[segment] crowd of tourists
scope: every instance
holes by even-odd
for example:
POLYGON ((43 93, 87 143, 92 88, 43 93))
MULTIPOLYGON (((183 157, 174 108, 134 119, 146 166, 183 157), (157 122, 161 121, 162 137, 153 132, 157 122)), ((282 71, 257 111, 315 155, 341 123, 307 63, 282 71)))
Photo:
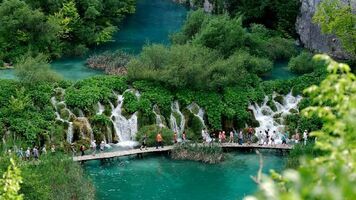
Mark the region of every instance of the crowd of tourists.
MULTIPOLYGON (((44 145, 40 148, 37 146, 32 147, 27 147, 27 148, 25 151, 22 147, 20 148, 14 147, 13 151, 12 149, 10 149, 8 150, 8 154, 12 155, 13 153, 17 154, 15 155, 21 159, 29 161, 35 159, 33 160, 37 160, 41 157, 39 156, 45 155, 47 154, 47 150, 46 145, 44 145)), ((55 153, 55 145, 51 145, 50 151, 51 153, 55 153)))
MULTIPOLYGON (((259 145, 271 145, 273 146, 277 144, 287 145, 288 144, 297 144, 303 141, 305 146, 309 136, 308 130, 304 130, 302 138, 298 132, 290 137, 288 131, 285 132, 267 129, 263 131, 261 129, 256 135, 256 131, 253 127, 248 127, 247 129, 234 130, 230 130, 228 134, 224 131, 220 131, 209 134, 208 129, 203 129, 201 132, 202 139, 204 144, 209 144, 214 142, 221 143, 236 143, 240 145, 247 144, 257 143, 259 145)), ((173 143, 175 144, 188 142, 186 133, 184 130, 179 138, 177 132, 173 132, 173 143)), ((156 149, 164 147, 164 139, 161 132, 158 132, 155 137, 156 149)), ((141 139, 140 150, 147 150, 147 145, 148 135, 144 134, 141 139)), ((90 146, 92 151, 92 155, 96 155, 98 146, 96 140, 92 140, 90 146)), ((102 140, 99 146, 100 152, 103 152, 105 149, 106 143, 102 140)), ((80 148, 81 156, 85 156, 85 151, 86 149, 84 145, 81 145, 80 148)), ((74 155, 76 152, 73 148, 74 155)))

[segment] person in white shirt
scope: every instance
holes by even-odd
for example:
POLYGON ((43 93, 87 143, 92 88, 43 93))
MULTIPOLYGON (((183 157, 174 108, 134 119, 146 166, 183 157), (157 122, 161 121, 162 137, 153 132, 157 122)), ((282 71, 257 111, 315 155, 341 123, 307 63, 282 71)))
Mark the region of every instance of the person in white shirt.
POLYGON ((303 133, 304 145, 306 145, 308 137, 308 133, 306 129, 303 133))

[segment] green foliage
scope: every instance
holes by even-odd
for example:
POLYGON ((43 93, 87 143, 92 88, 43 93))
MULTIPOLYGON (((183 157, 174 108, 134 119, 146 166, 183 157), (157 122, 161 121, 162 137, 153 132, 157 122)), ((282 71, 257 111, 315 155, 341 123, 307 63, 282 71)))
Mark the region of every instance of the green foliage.
POLYGON ((57 39, 56 34, 58 30, 57 26, 48 22, 44 13, 37 8, 33 9, 25 1, 19 0, 5 0, 0 3, 0 52, 2 52, 0 59, 8 62, 15 61, 15 59, 30 52, 35 55, 40 53, 49 54, 55 56, 59 54, 60 50, 58 37, 57 39))
POLYGON ((208 15, 206 15, 203 9, 198 9, 197 11, 191 12, 188 13, 187 19, 182 28, 182 29, 181 33, 175 34, 174 33, 171 37, 171 40, 176 44, 183 44, 192 39, 200 30, 204 21, 210 16, 208 15))
POLYGON ((0 53, 0 59, 9 62, 15 62, 17 57, 22 56, 30 52, 34 57, 40 53, 48 55, 52 58, 57 58, 64 54, 69 54, 76 55, 85 53, 90 46, 96 45, 111 41, 113 34, 117 31, 117 27, 112 24, 118 24, 123 19, 125 15, 135 12, 135 0, 126 0, 116 1, 110 0, 106 1, 88 0, 68 0, 70 1, 59 0, 55 1, 49 0, 38 1, 34 0, 5 0, 0 2, 0 53))
POLYGON ((300 162, 301 158, 303 158, 307 157, 308 159, 312 159, 318 156, 322 155, 322 151, 319 150, 314 148, 314 143, 312 142, 308 142, 307 145, 301 144, 302 143, 296 144, 293 147, 293 148, 288 154, 286 162, 286 168, 288 168, 297 169, 299 166, 300 168, 300 162))
POLYGON ((125 92, 123 96, 124 98, 124 102, 123 107, 126 113, 127 112, 128 114, 132 114, 137 111, 139 106, 139 102, 136 96, 133 92, 125 92))
MULTIPOLYGON (((94 199, 95 195, 94 187, 92 184, 84 174, 83 170, 79 164, 72 161, 72 158, 57 151, 55 154, 45 155, 41 155, 39 162, 24 161, 19 159, 17 161, 19 167, 21 171, 22 181, 21 188, 19 192, 24 195, 24 199, 62 200, 67 199, 94 199)), ((7 156, 2 156, 0 159, 1 160, 0 171, 4 171, 9 162, 7 156)))
POLYGON ((297 0, 292 0, 288 1, 282 0, 256 0, 252 1, 248 0, 225 0, 220 3, 221 7, 225 7, 230 14, 230 15, 234 16, 242 14, 244 17, 244 24, 258 23, 262 24, 270 28, 277 30, 281 34, 288 37, 296 37, 295 26, 296 19, 299 12, 301 3, 297 0))
POLYGON ((21 172, 19 168, 15 165, 15 163, 13 159, 10 160, 11 165, 7 167, 7 171, 3 174, 2 179, 0 179, 0 199, 13 200, 22 200, 24 195, 20 194, 19 195, 20 185, 22 182, 21 172))
POLYGON ((356 20, 356 15, 352 7, 352 1, 348 0, 348 1, 343 2, 339 0, 325 0, 320 3, 313 18, 314 22, 318 23, 320 25, 323 32, 329 34, 335 34, 340 40, 345 50, 355 57, 356 55, 356 30, 355 26, 356 20))
POLYGON ((147 126, 142 126, 136 135, 136 140, 140 142, 141 142, 144 135, 145 134, 147 134, 147 146, 155 146, 156 144, 156 135, 160 132, 161 132, 163 140, 164 145, 169 145, 173 144, 173 131, 167 128, 161 128, 156 125, 151 125, 147 126))
POLYGON ((84 112, 93 113, 93 105, 95 105, 99 102, 109 103, 110 99, 116 99, 113 92, 123 93, 127 88, 126 79, 122 77, 110 76, 98 76, 86 79, 76 82, 73 86, 69 87, 66 91, 65 101, 69 107, 82 109, 84 112))
POLYGON ((356 171, 355 167, 356 159, 355 151, 356 147, 356 129, 354 121, 356 114, 356 79, 355 75, 351 73, 348 65, 336 62, 324 55, 319 55, 315 58, 327 62, 329 75, 321 82, 319 86, 314 85, 305 90, 311 100, 311 105, 303 110, 302 114, 306 117, 318 116, 323 122, 322 126, 319 130, 311 132, 311 136, 318 137, 313 150, 321 151, 321 154, 311 158, 307 157, 301 160, 301 166, 296 170, 285 170, 282 175, 272 172, 271 178, 266 176, 261 179, 257 180, 261 187, 257 197, 248 197, 245 199, 294 199, 298 200, 307 199, 353 199, 356 194, 356 179, 354 178, 356 171))
POLYGON ((46 57, 42 54, 37 55, 39 56, 33 57, 27 56, 23 56, 19 58, 16 65, 15 66, 15 74, 21 82, 25 85, 35 85, 41 83, 48 83, 57 81, 61 78, 56 73, 51 70, 46 57))
POLYGON ((312 54, 308 52, 303 51, 302 53, 295 57, 292 57, 289 62, 288 64, 288 68, 293 72, 297 74, 302 74, 309 73, 313 72, 313 71, 321 68, 321 66, 324 66, 322 62, 317 62, 312 60, 312 54))

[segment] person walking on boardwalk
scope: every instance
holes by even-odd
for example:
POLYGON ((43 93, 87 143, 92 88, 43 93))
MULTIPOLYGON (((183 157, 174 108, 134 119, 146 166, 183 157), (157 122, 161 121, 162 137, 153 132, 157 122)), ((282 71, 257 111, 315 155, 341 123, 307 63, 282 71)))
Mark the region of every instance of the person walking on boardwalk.
POLYGON ((241 146, 243 143, 243 132, 244 131, 240 130, 238 136, 238 142, 241 146))
POLYGON ((268 145, 269 141, 269 129, 268 129, 266 130, 265 131, 265 139, 264 144, 268 145))
POLYGON ((53 143, 51 146, 51 152, 52 154, 55 153, 55 145, 53 143))
POLYGON ((100 152, 104 152, 105 146, 105 142, 103 141, 101 141, 100 146, 100 152))
POLYGON ((161 133, 159 132, 156 137, 156 148, 157 150, 160 145, 162 149, 163 147, 163 139, 161 133))
POLYGON ((17 154, 17 156, 21 159, 23 159, 24 155, 23 150, 23 148, 19 148, 21 149, 18 149, 17 154))
POLYGON ((218 136, 218 140, 220 144, 222 141, 222 132, 220 131, 218 136))
POLYGON ((287 143, 287 134, 286 133, 282 133, 282 138, 281 136, 282 144, 282 145, 286 145, 287 143))
POLYGON ((226 142, 226 135, 224 130, 222 133, 222 142, 226 142))
POLYGON ((44 145, 41 150, 41 153, 45 155, 47 154, 46 145, 44 145))
POLYGON ((96 140, 94 140, 91 142, 92 154, 94 156, 95 156, 97 144, 96 146, 96 140))
POLYGON ((175 131, 173 136, 174 142, 175 145, 178 141, 177 137, 177 133, 175 131))
POLYGON ((33 149, 33 153, 35 160, 38 160, 39 156, 39 153, 36 145, 33 149))
POLYGON ((304 145, 306 145, 308 137, 308 133, 306 129, 303 133, 304 145))
POLYGON ((248 130, 248 144, 250 145, 252 143, 252 139, 254 131, 255 130, 251 127, 249 127, 248 130))
POLYGON ((142 139, 142 143, 140 147, 140 149, 141 151, 144 147, 146 151, 147 149, 147 134, 145 133, 142 139))
POLYGON ((86 146, 82 145, 80 147, 81 156, 84 156, 85 154, 85 147, 86 146))
POLYGON ((234 143, 234 135, 233 131, 230 131, 229 139, 229 143, 234 143))
POLYGON ((182 136, 183 143, 187 142, 186 141, 186 133, 187 132, 183 131, 182 136))
POLYGON ((28 147, 25 153, 26 160, 30 160, 31 152, 29 147, 28 147))

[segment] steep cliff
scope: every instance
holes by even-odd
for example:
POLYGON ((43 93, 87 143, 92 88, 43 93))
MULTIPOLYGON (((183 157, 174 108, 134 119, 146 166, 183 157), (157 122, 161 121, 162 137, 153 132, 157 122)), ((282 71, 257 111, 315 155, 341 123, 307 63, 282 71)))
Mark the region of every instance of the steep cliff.
MULTIPOLYGON (((322 34, 320 27, 312 22, 312 19, 316 10, 317 6, 322 0, 301 0, 302 3, 299 16, 298 16, 296 24, 296 29, 302 43, 306 48, 319 53, 326 53, 336 58, 343 59, 351 59, 350 55, 348 54, 342 49, 340 41, 333 35, 322 34)), ((356 0, 355 1, 351 1, 353 10, 356 10, 356 0)))

